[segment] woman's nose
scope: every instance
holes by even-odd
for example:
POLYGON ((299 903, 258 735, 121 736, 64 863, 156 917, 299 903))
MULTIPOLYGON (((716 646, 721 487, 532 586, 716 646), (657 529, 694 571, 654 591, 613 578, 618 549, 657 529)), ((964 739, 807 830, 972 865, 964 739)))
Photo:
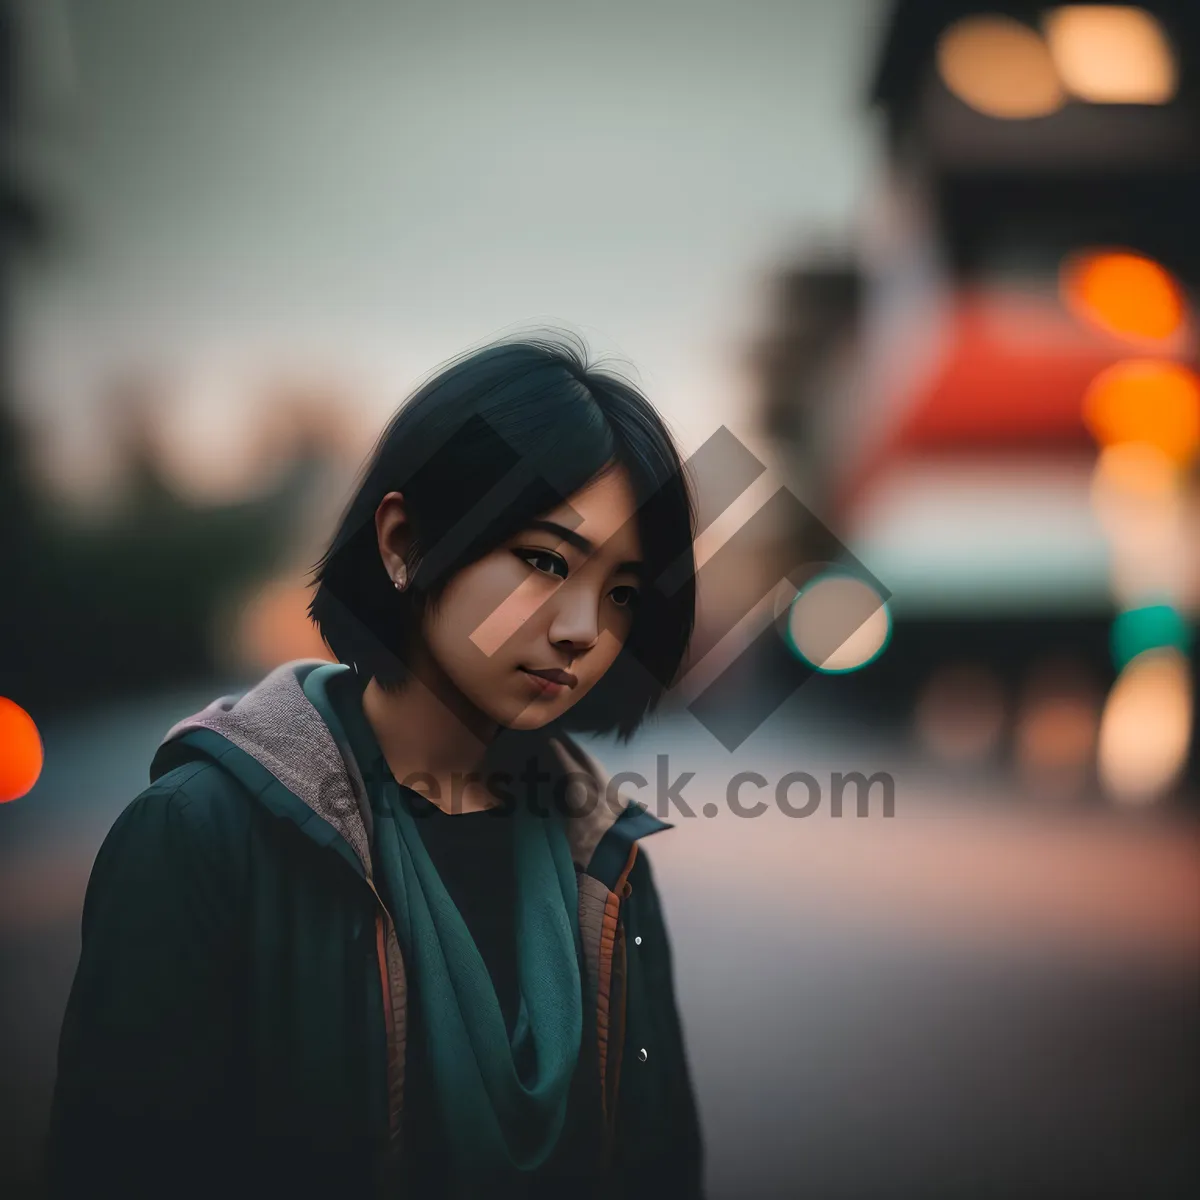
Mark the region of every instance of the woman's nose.
POLYGON ((554 644, 568 643, 581 653, 595 643, 599 635, 598 598, 587 589, 579 589, 576 595, 570 596, 563 594, 568 590, 564 587, 560 592, 555 614, 549 630, 549 638, 554 644))

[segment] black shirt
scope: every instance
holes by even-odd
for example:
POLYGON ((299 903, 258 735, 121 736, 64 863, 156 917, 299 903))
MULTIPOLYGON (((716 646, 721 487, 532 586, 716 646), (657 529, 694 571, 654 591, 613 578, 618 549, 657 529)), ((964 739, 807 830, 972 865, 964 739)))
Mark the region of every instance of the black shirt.
MULTIPOLYGON (((516 880, 513 849, 514 819, 502 809, 448 813, 411 788, 399 786, 401 801, 412 815, 430 858, 473 938, 491 978, 510 1036, 515 1026, 519 1002, 516 945, 516 880)), ((515 1191, 489 1193, 494 1196, 542 1197, 586 1194, 587 1185, 594 1180, 602 1130, 594 1015, 585 1012, 583 1038, 562 1133, 552 1156, 515 1191)), ((407 1041, 404 1114, 405 1176, 417 1197, 432 1199, 448 1194, 448 1153, 425 1047, 419 977, 408 963, 407 1041)), ((361 683, 352 671, 338 678, 328 691, 365 778, 374 774, 365 765, 382 754, 361 708, 361 683)), ((368 794, 374 812, 387 803, 382 787, 368 783, 368 794)), ((374 874, 381 885, 384 877, 376 861, 374 874)))

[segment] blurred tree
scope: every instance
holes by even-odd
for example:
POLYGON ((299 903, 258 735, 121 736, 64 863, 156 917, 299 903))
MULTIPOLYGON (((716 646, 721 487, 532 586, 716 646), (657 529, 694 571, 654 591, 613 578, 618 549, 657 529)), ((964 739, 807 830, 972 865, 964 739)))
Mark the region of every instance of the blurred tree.
MULTIPOLYGON (((129 472, 125 503, 109 524, 81 526, 51 504, 32 479, 25 433, 15 416, 10 369, 15 263, 33 249, 54 247, 61 227, 58 208, 20 178, 17 155, 5 152, 0 170, 0 346, 4 351, 0 393, 0 692, 39 714, 213 673, 210 630, 215 612, 227 595, 272 575, 289 546, 289 526, 319 477, 322 455, 313 447, 304 447, 275 491, 250 503, 201 510, 182 501, 163 480, 148 431, 147 396, 126 395, 122 434, 129 472)), ((24 114, 24 29, 19 5, 0 0, 0 142, 8 152, 17 142, 24 114)))

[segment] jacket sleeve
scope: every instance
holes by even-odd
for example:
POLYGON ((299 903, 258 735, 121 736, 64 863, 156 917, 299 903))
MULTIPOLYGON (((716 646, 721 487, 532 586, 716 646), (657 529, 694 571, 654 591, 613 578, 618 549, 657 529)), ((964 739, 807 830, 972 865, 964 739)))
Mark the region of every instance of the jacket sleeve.
POLYGON ((149 787, 122 812, 103 842, 93 866, 84 900, 81 954, 63 1019, 45 1165, 50 1196, 220 1194, 231 1182, 217 1174, 234 1149, 237 1002, 237 890, 217 844, 202 793, 194 798, 181 788, 149 787))
POLYGON ((704 1200, 703 1140, 675 992, 672 952, 662 907, 645 851, 640 847, 629 877, 631 889, 626 912, 626 1018, 617 1114, 616 1147, 620 1196, 630 1199, 670 1196, 674 1200, 704 1200))

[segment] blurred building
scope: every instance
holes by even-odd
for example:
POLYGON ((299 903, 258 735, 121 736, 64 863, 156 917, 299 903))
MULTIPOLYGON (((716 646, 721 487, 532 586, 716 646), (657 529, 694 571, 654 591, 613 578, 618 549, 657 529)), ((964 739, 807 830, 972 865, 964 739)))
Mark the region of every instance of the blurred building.
MULTIPOLYGON (((886 161, 858 243, 841 258, 800 263, 779 280, 776 323, 759 354, 769 429, 780 439, 796 491, 889 589, 894 633, 886 652, 841 685, 840 696, 879 717, 904 721, 936 756, 1013 767, 1032 791, 1144 802, 1195 788, 1193 627, 1200 604, 1196 458, 1200 435, 1195 292, 1200 270, 1200 5, 1051 5, 903 1, 893 6, 868 93, 882 116, 886 161)), ((815 562, 827 557, 808 529, 793 532, 815 562)))

